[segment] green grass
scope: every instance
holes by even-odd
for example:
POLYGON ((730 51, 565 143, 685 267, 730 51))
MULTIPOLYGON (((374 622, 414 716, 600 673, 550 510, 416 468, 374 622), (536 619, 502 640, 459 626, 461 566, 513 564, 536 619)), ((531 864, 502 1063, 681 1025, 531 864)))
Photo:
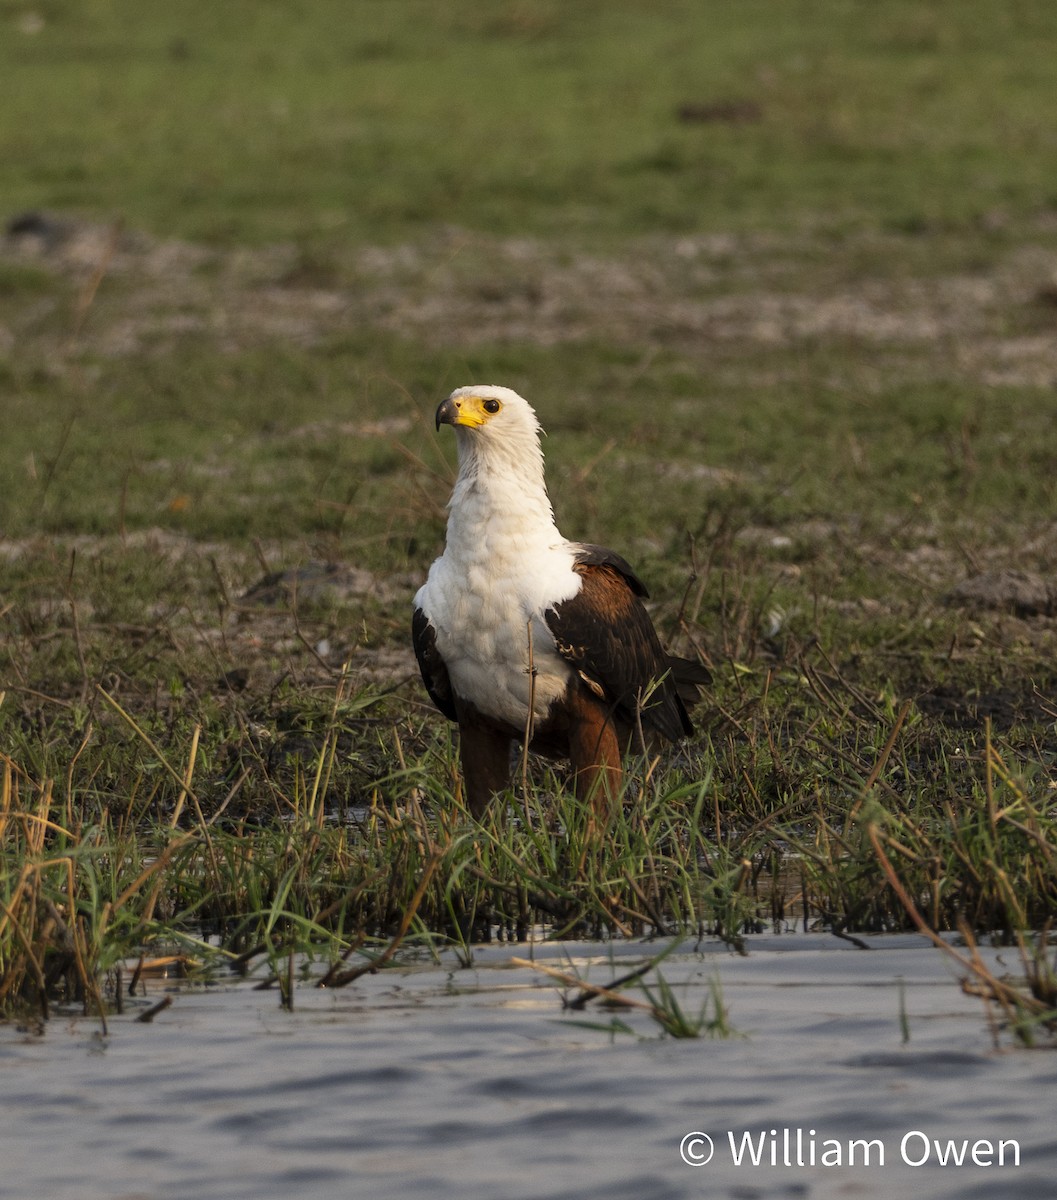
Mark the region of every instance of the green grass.
POLYGON ((895 227, 965 224, 999 206, 1022 214, 1054 202, 1057 153, 1040 99, 1057 87, 1052 50, 1057 18, 1044 2, 995 6, 982 0, 947 0, 924 9, 914 1, 720 4, 560 4, 547 0, 480 5, 419 0, 261 4, 239 0, 221 6, 104 0, 76 3, 38 5, 44 27, 26 34, 23 6, 5 3, 0 68, 8 82, 0 145, 6 163, 3 203, 13 209, 42 205, 123 214, 132 224, 202 240, 399 238, 436 221, 506 232, 601 234, 823 221, 838 227, 883 221, 895 227), (681 103, 756 102, 762 118, 750 123, 680 123, 681 103))
POLYGON ((947 591, 979 570, 1055 571, 1054 257, 1057 253, 1057 146, 1045 121, 1055 92, 1054 13, 1047 3, 730 4, 184 4, 52 1, 33 10, 0 2, 0 69, 11 101, 0 107, 0 212, 51 211, 59 222, 49 246, 9 237, 0 247, 0 691, 0 1004, 103 1003, 117 963, 155 945, 212 943, 223 961, 256 956, 280 980, 291 947, 330 964, 451 940, 470 956, 473 936, 517 937, 536 922, 571 935, 714 931, 737 946, 751 929, 816 922, 845 933, 912 926, 876 852, 875 839, 930 925, 1013 938, 1046 923, 1057 889, 1051 852, 1057 682, 1056 617, 949 605, 947 591), (475 827, 459 808, 451 732, 424 700, 408 645, 409 599, 441 545, 454 446, 431 422, 439 398, 469 380, 504 382, 525 393, 543 418, 551 493, 563 531, 625 552, 646 579, 665 640, 708 659, 715 677, 692 740, 651 769, 639 763, 625 809, 597 839, 556 773, 535 762, 529 786, 475 827), (315 561, 356 568, 346 589, 246 600, 261 576, 315 561), (679 120, 680 105, 756 104, 758 120, 679 120))

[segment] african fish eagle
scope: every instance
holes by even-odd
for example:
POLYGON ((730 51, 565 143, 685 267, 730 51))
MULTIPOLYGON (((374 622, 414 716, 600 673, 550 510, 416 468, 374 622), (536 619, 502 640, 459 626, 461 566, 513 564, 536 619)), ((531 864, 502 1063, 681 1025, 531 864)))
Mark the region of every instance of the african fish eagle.
POLYGON ((509 785, 512 742, 528 740, 533 750, 570 760, 577 795, 601 808, 619 793, 622 748, 654 732, 674 741, 694 731, 679 688, 707 683, 709 673, 697 664, 665 654, 643 602, 648 592, 624 558, 602 547, 569 541, 558 531, 545 484, 539 422, 531 405, 512 389, 498 386, 473 386, 456 389, 437 409, 435 424, 455 427, 459 471, 450 502, 444 553, 433 564, 414 601, 413 643, 427 692, 442 713, 458 724, 465 799, 472 814, 480 818, 493 795, 509 785))

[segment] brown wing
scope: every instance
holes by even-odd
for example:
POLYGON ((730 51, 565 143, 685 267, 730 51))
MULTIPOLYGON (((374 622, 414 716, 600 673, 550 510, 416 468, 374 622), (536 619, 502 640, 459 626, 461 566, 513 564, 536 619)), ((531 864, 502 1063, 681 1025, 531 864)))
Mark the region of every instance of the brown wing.
POLYGON ((416 606, 412 620, 412 641, 424 684, 430 697, 439 710, 450 720, 455 721, 457 716, 454 698, 447 669, 437 648, 435 632, 424 612, 416 606))
POLYGON ((580 593, 554 606, 545 615, 560 655, 573 665, 589 688, 626 719, 634 722, 640 709, 643 726, 651 727, 674 741, 694 731, 671 673, 671 665, 640 598, 646 591, 623 558, 593 546, 584 548, 573 567, 583 580, 580 593))
POLYGON ((645 586, 625 559, 615 552, 604 547, 593 544, 579 543, 577 547, 576 563, 577 567, 595 566, 607 566, 613 568, 625 581, 635 595, 645 599, 649 598, 649 594, 645 586))

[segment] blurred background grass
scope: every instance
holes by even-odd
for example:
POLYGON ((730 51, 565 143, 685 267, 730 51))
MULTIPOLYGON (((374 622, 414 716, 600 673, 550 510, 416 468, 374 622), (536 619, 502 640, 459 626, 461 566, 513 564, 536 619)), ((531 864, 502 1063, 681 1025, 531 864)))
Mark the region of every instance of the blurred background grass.
MULTIPOLYGON (((981 566, 1052 568, 1057 439, 1053 433, 1057 275, 1057 8, 1040 0, 678 2, 561 4, 550 0, 164 3, 159 0, 0 2, 0 214, 38 214, 27 235, 11 224, 0 254, 0 528, 19 605, 65 594, 71 536, 124 539, 153 528, 200 541, 234 596, 262 571, 313 556, 355 562, 411 588, 440 546, 453 451, 429 419, 439 396, 474 378, 517 386, 537 405, 547 429, 551 484, 563 529, 631 554, 661 596, 677 596, 703 545, 792 612, 870 597, 900 622, 981 566)), ((114 563, 79 582, 107 612, 151 602, 150 572, 132 568, 119 598, 114 563)), ((402 640, 403 604, 354 614, 402 640)), ((834 636, 855 645, 879 622, 834 636)))
POLYGON ((3 90, 0 142, 6 166, 0 192, 6 211, 45 206, 118 215, 155 233, 214 241, 296 239, 371 241, 406 238, 440 221, 492 232, 590 236, 739 227, 918 227, 927 222, 959 226, 1002 206, 1018 217, 1057 203, 1057 154, 1050 99, 1057 88, 1057 11, 1040 0, 938 0, 925 6, 912 0, 746 0, 742 3, 515 0, 493 3, 357 0, 167 4, 159 0, 55 0, 0 5, 3 90), (722 104, 741 107, 741 120, 685 119, 722 104))

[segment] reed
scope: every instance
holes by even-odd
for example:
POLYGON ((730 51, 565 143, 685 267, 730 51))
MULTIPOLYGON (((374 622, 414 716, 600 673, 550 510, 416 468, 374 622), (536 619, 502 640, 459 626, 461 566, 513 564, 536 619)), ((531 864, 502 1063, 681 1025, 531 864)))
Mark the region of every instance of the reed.
MULTIPOLYGON (((732 741, 714 724, 703 770, 695 761, 630 764, 625 795, 604 827, 598 827, 552 769, 536 761, 479 824, 467 816, 450 784, 455 775, 450 741, 436 739, 433 724, 399 722, 397 768, 374 778, 361 796, 335 795, 343 747, 354 725, 361 739, 378 736, 379 727, 356 724, 380 702, 350 694, 347 673, 338 673, 317 727, 315 758, 256 787, 257 809, 236 811, 227 786, 203 785, 213 749, 201 723, 188 724, 181 761, 124 708, 103 698, 155 766, 149 806, 136 802, 125 813, 99 801, 93 737, 78 743, 62 789, 5 755, 0 800, 0 1003, 7 1012, 71 1005, 103 1016, 113 1006, 120 964, 180 947, 195 957, 191 970, 264 970, 262 987, 278 983, 285 1004, 293 1003, 294 956, 304 976, 335 987, 440 943, 455 946, 468 963, 478 939, 521 940, 536 928, 564 937, 719 936, 744 953, 751 932, 802 924, 853 937, 857 932, 915 928, 944 945, 943 930, 1017 941, 1031 967, 1025 1002, 972 976, 1009 1006, 1004 1017, 1029 1036, 1051 1028, 1053 975, 1032 937, 1051 909, 1057 884, 1054 819, 1047 776, 1015 761, 986 725, 977 769, 941 775, 925 786, 906 771, 909 742, 921 735, 920 720, 907 704, 872 726, 864 717, 839 745, 818 733, 818 714, 797 731, 787 714, 779 737, 774 727, 775 679, 766 679, 755 719, 743 713, 732 741), (745 785, 763 759, 789 789, 766 814, 759 786, 745 785), (815 781, 798 793, 795 780, 815 781)), ((688 1017, 659 974, 646 1001, 690 1029, 717 1017, 688 1017)))

